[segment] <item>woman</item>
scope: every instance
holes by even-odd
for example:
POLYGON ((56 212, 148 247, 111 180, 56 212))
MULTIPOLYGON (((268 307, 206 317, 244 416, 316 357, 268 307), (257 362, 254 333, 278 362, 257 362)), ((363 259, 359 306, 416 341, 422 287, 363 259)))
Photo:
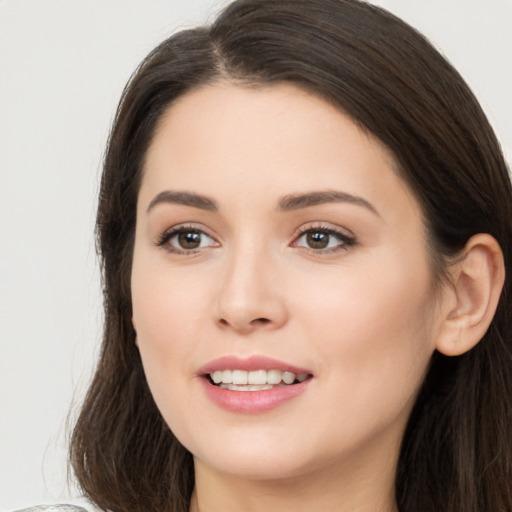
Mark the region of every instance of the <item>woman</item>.
POLYGON ((503 511, 512 509, 511 464, 510 284, 512 193, 506 166, 486 117, 459 75, 418 33, 388 13, 358 0, 240 0, 229 6, 211 26, 177 33, 153 51, 137 71, 123 94, 106 153, 97 220, 98 240, 104 271, 105 331, 100 361, 72 438, 71 460, 82 489, 100 509, 116 511, 316 510, 407 511, 503 511))

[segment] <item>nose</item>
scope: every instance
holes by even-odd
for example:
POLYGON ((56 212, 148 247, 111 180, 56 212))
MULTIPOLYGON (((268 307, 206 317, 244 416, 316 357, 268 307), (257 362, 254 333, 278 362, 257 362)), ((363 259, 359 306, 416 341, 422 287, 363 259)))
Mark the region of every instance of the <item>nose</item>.
POLYGON ((230 329, 240 334, 246 335, 259 330, 274 330, 283 326, 288 321, 288 314, 285 297, 285 291, 281 285, 278 266, 272 263, 272 258, 264 255, 260 252, 247 251, 234 255, 225 262, 225 270, 221 276, 216 308, 216 322, 222 329, 230 329))

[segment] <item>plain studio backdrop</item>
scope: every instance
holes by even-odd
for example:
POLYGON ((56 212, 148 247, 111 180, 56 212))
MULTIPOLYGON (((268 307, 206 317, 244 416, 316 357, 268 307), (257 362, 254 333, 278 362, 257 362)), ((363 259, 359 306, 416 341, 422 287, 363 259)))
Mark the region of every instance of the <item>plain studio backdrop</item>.
MULTIPOLYGON (((102 156, 114 110, 127 79, 147 52, 174 31, 210 20, 228 0, 0 0, 0 455, 0 511, 5 511, 40 503, 82 503, 74 486, 67 487, 66 444, 68 413, 73 418, 90 376, 101 336, 101 302, 98 271, 93 238, 93 228, 102 156)), ((374 0, 375 4, 388 8, 425 33, 461 72, 481 102, 497 132, 510 163, 512 151, 512 0, 374 0)))

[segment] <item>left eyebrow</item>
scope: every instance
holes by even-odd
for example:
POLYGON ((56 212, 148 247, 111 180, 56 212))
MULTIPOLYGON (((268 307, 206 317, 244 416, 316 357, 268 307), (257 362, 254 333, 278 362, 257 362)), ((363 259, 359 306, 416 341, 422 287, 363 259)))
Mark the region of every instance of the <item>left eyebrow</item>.
POLYGON ((178 191, 166 190, 159 193, 150 203, 147 209, 147 212, 151 211, 156 205, 164 203, 177 204, 210 211, 217 211, 218 207, 215 201, 209 197, 186 191, 178 191))
POLYGON ((348 203, 363 207, 380 217, 379 213, 374 206, 362 197, 353 195, 345 192, 328 190, 326 191, 316 191, 300 194, 289 194, 280 199, 277 206, 277 210, 285 212, 309 207, 327 203, 348 203))

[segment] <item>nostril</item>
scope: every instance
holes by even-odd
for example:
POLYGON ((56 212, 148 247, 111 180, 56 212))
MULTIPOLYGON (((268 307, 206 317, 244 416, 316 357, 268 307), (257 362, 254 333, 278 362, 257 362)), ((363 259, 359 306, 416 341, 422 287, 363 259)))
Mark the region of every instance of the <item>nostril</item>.
POLYGON ((266 318, 258 318, 254 320, 250 323, 257 324, 266 324, 270 322, 270 320, 266 318))
POLYGON ((250 320, 236 319, 236 318, 232 321, 228 318, 220 318, 217 320, 219 327, 226 328, 231 327, 242 332, 250 332, 254 329, 272 324, 272 320, 268 318, 264 317, 260 317, 250 320))

